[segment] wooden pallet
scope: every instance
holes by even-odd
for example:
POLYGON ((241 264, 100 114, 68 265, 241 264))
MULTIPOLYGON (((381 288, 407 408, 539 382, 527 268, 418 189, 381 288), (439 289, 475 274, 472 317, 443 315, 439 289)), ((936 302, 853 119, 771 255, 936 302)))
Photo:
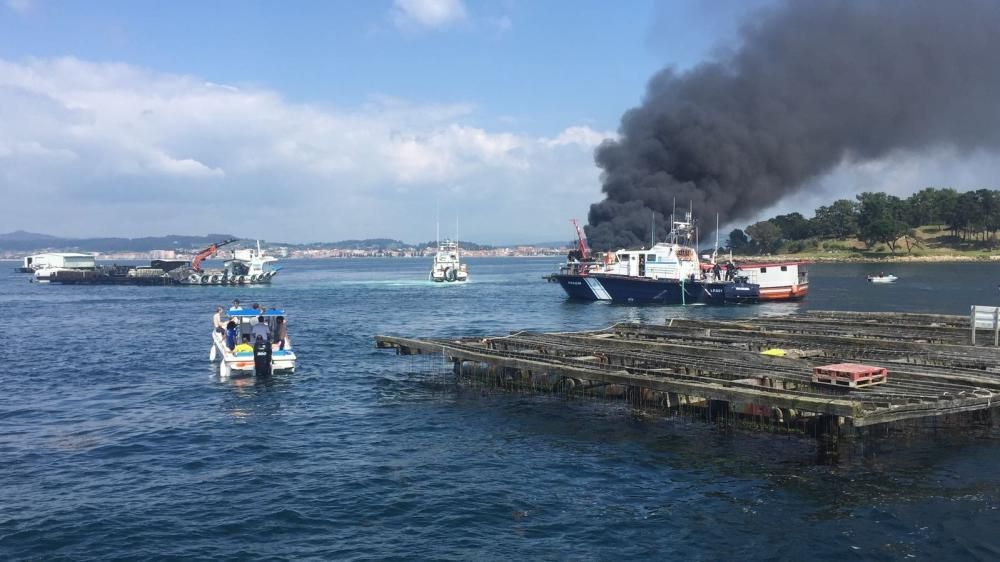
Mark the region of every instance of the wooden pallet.
POLYGON ((815 367, 813 371, 812 382, 820 384, 825 384, 855 388, 871 386, 886 383, 888 378, 888 370, 884 368, 852 363, 835 364, 815 367))

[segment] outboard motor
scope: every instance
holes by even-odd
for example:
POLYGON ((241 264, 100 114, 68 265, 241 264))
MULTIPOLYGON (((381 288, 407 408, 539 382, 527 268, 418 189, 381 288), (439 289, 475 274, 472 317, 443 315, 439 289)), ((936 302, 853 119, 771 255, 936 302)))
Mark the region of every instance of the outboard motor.
POLYGON ((271 375, 272 371, 272 351, 270 343, 259 335, 256 339, 254 347, 254 359, 255 375, 258 377, 266 377, 271 375))

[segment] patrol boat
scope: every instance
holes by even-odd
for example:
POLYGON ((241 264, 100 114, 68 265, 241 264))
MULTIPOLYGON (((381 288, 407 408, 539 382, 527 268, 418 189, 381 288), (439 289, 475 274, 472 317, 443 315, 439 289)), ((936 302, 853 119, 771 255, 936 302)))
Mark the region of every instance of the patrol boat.
POLYGON ((276 342, 255 342, 251 332, 253 325, 257 324, 259 316, 263 316, 271 334, 275 334, 278 326, 278 318, 285 319, 287 314, 282 310, 272 309, 264 311, 240 308, 228 310, 228 318, 237 323, 235 339, 236 344, 240 343, 244 335, 251 336, 251 344, 254 350, 236 353, 228 348, 226 335, 213 330, 212 335, 212 345, 209 352, 210 361, 220 360, 219 367, 219 377, 224 379, 234 375, 268 375, 274 372, 290 372, 295 370, 296 357, 290 339, 286 336, 283 348, 276 342))
POLYGON ((463 282, 468 280, 468 272, 465 265, 460 263, 458 243, 446 240, 439 243, 437 252, 434 258, 431 271, 429 275, 429 280, 437 282, 463 282))
POLYGON ((549 281, 559 283, 570 298, 584 300, 600 300, 622 303, 707 304, 756 303, 760 296, 760 286, 749 282, 745 276, 725 277, 703 271, 695 248, 687 245, 693 237, 694 229, 691 212, 686 212, 684 221, 673 220, 669 242, 655 243, 650 249, 624 250, 604 254, 599 258, 592 256, 581 228, 573 221, 577 231, 578 246, 558 273, 548 276, 549 281))

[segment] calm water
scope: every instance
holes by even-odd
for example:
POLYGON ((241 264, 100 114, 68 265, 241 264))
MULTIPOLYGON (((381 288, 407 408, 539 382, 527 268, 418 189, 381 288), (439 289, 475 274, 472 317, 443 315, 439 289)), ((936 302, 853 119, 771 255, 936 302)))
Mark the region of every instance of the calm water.
POLYGON ((147 558, 564 559, 580 560, 665 559, 997 559, 1000 555, 1000 432, 986 428, 927 432, 914 439, 870 439, 832 461, 809 439, 734 431, 687 419, 636 417, 619 403, 459 388, 447 383, 447 367, 434 359, 402 357, 373 349, 373 334, 423 335, 496 334, 522 328, 543 330, 594 329, 621 320, 656 322, 675 316, 715 317, 793 312, 801 308, 929 311, 964 314, 970 305, 1000 301, 998 264, 901 265, 883 269, 902 277, 895 286, 870 286, 862 277, 872 267, 849 265, 814 266, 808 303, 717 308, 635 307, 566 302, 560 289, 539 279, 557 262, 537 259, 471 259, 468 285, 434 285, 424 281, 430 260, 289 261, 271 288, 211 288, 66 287, 29 284, 25 276, 0 272, 0 306, 6 323, 0 414, 0 558, 147 558), (301 363, 298 372, 258 383, 251 379, 220 381, 207 358, 212 307, 235 299, 285 307, 301 363))

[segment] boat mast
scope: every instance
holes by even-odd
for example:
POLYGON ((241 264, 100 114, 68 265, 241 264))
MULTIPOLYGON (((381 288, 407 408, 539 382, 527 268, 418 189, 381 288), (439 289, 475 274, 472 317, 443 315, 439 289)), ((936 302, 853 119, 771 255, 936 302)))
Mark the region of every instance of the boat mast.
POLYGON ((715 246, 713 250, 712 257, 712 263, 714 264, 716 263, 718 248, 719 250, 719 214, 717 213, 716 237, 715 246))
POLYGON ((652 249, 655 244, 655 210, 652 210, 651 215, 651 243, 650 248, 652 249))
POLYGON ((671 236, 671 240, 673 244, 677 244, 676 225, 676 196, 673 199, 673 204, 671 216, 670 232, 671 236))

